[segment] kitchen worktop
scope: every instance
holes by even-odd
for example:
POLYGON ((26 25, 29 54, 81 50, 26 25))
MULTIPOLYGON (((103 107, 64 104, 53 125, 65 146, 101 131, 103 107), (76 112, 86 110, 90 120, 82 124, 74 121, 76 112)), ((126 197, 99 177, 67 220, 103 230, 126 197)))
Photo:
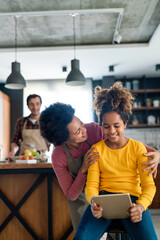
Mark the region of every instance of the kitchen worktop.
POLYGON ((52 168, 52 163, 49 161, 45 162, 41 162, 36 160, 18 160, 16 161, 3 161, 1 162, 0 160, 0 169, 26 169, 31 168, 29 169, 36 168, 52 168))

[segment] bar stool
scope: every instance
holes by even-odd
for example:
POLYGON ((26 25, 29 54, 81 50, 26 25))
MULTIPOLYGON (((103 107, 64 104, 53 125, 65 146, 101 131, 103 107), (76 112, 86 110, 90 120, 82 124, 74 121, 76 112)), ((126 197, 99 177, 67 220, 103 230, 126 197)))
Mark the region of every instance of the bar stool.
POLYGON ((110 240, 128 240, 130 239, 127 233, 123 227, 122 223, 118 220, 113 220, 108 230, 107 231, 108 235, 107 233, 107 239, 110 240), (111 235, 113 234, 116 236, 111 235))

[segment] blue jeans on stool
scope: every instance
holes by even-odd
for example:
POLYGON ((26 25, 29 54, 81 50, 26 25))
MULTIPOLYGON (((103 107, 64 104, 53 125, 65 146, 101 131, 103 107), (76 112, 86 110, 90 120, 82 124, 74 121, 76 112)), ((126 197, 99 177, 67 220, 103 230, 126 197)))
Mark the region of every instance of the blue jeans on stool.
MULTIPOLYGON (((94 217, 91 211, 91 206, 89 205, 86 210, 83 216, 78 229, 75 235, 74 240, 96 240, 100 239, 107 230, 109 227, 112 221, 111 219, 106 219, 102 218, 102 217, 98 219, 94 217)), ((158 239, 155 232, 152 220, 149 210, 147 208, 147 210, 143 212, 141 221, 137 223, 130 222, 130 218, 122 219, 120 219, 121 223, 131 239, 132 240, 158 240, 158 239)), ((139 198, 131 195, 132 202, 137 202, 135 201, 139 198)))

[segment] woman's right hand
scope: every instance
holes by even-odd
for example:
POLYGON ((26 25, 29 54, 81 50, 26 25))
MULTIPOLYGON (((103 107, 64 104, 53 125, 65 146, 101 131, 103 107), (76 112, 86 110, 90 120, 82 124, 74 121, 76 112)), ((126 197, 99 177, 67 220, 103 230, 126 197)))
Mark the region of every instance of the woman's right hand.
POLYGON ((83 162, 81 168, 82 173, 87 173, 89 166, 96 162, 97 162, 97 161, 99 157, 99 153, 97 152, 93 152, 94 148, 90 148, 86 153, 84 156, 83 162))
POLYGON ((92 199, 91 204, 91 210, 94 217, 98 218, 102 217, 102 212, 103 210, 100 205, 97 205, 92 199))

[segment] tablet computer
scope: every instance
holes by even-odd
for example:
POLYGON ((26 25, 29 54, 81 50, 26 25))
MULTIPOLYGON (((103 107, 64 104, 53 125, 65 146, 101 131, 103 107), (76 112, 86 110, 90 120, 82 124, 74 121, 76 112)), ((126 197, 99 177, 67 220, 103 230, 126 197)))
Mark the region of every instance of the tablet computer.
POLYGON ((95 196, 92 198, 96 204, 98 204, 102 207, 103 211, 102 213, 102 217, 106 219, 113 219, 128 218, 127 210, 131 207, 132 202, 129 193, 125 193, 121 194, 113 194, 101 195, 95 196))

